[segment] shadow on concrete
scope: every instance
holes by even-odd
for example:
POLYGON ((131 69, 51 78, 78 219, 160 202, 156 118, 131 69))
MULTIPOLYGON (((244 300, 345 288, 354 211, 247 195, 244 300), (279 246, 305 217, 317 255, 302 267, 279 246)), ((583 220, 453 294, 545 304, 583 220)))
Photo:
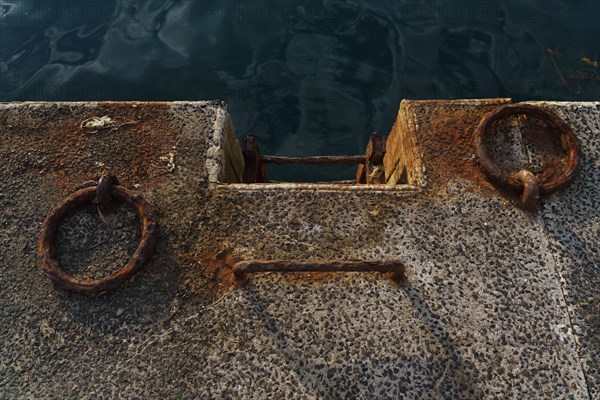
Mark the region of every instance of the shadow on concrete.
MULTIPOLYGON (((346 398, 362 397, 366 394, 358 391, 360 387, 376 390, 368 381, 366 371, 378 372, 392 379, 398 394, 414 393, 416 385, 423 391, 422 395, 428 398, 483 398, 484 394, 477 386, 478 376, 473 376, 473 372, 477 370, 476 366, 463 358, 440 323, 438 317, 431 311, 414 286, 410 285, 404 289, 417 315, 426 315, 425 324, 438 340, 440 346, 444 351, 443 362, 417 360, 400 353, 380 359, 337 365, 314 364, 303 355, 301 349, 295 348, 293 343, 278 327, 281 322, 268 311, 257 287, 248 282, 242 289, 243 296, 258 316, 266 330, 270 333, 273 345, 289 360, 286 365, 298 375, 305 389, 318 397, 331 398, 339 398, 342 391, 346 391, 346 398), (361 382, 348 382, 345 378, 353 375, 353 371, 357 370, 361 371, 361 382), (413 376, 406 376, 407 365, 413 376), (434 379, 431 374, 435 369, 439 371, 434 379)), ((394 398, 391 394, 385 394, 385 388, 381 388, 382 393, 372 392, 368 395, 375 395, 379 398, 394 398)), ((430 359, 437 360, 439 356, 431 355, 430 359)))
POLYGON ((169 238, 164 236, 159 226, 157 247, 153 257, 142 270, 137 273, 129 282, 112 292, 101 295, 91 296, 66 291, 59 288, 55 288, 59 306, 68 314, 70 318, 87 326, 94 331, 113 334, 123 333, 130 334, 141 331, 146 327, 162 319, 169 313, 173 301, 177 294, 179 271, 169 238))
POLYGON ((428 317, 423 319, 427 325, 430 332, 434 334, 444 352, 444 356, 443 371, 440 377, 436 378, 434 388, 441 398, 455 398, 459 395, 462 398, 470 398, 479 399, 485 397, 481 389, 477 387, 478 375, 473 376, 477 369, 474 364, 464 359, 460 352, 450 338, 447 332, 439 321, 439 317, 433 313, 421 296, 419 290, 411 284, 404 289, 411 301, 413 308, 417 311, 418 315, 425 315, 428 317))
MULTIPOLYGON (((583 367, 589 396, 592 398, 600 392, 600 365, 596 360, 595 355, 600 354, 600 302, 596 301, 600 284, 600 256, 597 243, 600 238, 597 227, 600 217, 600 210, 596 205, 598 186, 594 181, 595 173, 584 168, 579 179, 575 181, 573 188, 566 191, 559 200, 545 204, 541 216, 544 221, 543 233, 550 238, 551 252, 559 270, 561 285, 565 290, 564 295, 571 322, 577 333, 577 348, 583 367)), ((584 152, 582 160, 583 165, 595 165, 595 160, 586 160, 584 152)))

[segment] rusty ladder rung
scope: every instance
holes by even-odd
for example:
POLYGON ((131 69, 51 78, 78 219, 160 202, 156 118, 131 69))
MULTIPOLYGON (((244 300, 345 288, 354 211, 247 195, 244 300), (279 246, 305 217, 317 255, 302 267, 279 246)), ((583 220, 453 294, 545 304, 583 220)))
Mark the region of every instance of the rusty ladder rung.
POLYGON ((365 156, 320 156, 298 157, 274 156, 260 155, 260 161, 266 163, 277 164, 281 165, 282 164, 365 164, 365 156))
POLYGON ((379 134, 373 133, 366 147, 365 155, 351 156, 337 156, 333 155, 325 156, 293 157, 282 156, 262 155, 259 150, 256 137, 252 135, 246 135, 243 139, 242 151, 245 163, 244 172, 244 183, 269 183, 266 174, 266 164, 358 164, 358 167, 354 183, 385 184, 385 175, 383 161, 386 151, 385 146, 385 142, 379 134))

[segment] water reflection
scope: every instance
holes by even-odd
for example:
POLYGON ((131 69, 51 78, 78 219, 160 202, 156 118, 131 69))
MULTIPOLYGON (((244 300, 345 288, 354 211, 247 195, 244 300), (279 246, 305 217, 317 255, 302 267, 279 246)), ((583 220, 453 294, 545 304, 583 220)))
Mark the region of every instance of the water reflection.
MULTIPOLYGON (((599 32, 600 6, 594 1, 431 1, 342 0, 270 1, 123 0, 46 1, 4 0, 1 5, 0 66, 0 95, 2 100, 193 100, 217 98, 227 100, 239 136, 251 131, 258 136, 264 153, 293 155, 361 153, 371 131, 389 132, 401 98, 512 97, 518 99, 598 99, 600 92, 600 69, 592 63, 600 58, 599 32)), ((321 176, 313 170, 305 174, 309 180, 344 179, 353 175, 348 168, 321 176)), ((276 172, 272 179, 285 179, 285 172, 276 172)), ((293 172, 302 179, 302 170, 293 172)))

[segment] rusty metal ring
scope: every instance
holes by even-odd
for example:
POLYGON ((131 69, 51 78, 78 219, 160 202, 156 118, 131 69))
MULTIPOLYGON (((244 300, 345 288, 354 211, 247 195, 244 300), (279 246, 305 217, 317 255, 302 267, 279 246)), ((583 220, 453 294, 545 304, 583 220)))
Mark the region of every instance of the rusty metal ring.
POLYGON ((90 187, 82 189, 71 194, 58 204, 49 214, 43 224, 39 239, 39 251, 42 261, 41 270, 59 286, 66 289, 89 294, 97 293, 115 289, 129 279, 140 270, 153 253, 156 241, 157 225, 152 209, 148 202, 144 200, 142 196, 119 186, 110 186, 110 195, 113 199, 125 201, 135 209, 140 219, 141 227, 141 239, 135 251, 125 266, 110 276, 94 280, 79 278, 69 274, 62 269, 56 257, 55 237, 61 223, 67 215, 84 204, 91 203, 96 197, 96 187, 90 187))
POLYGON ((526 104, 508 104, 497 108, 483 117, 476 128, 474 138, 480 165, 488 178, 500 186, 522 192, 525 186, 521 180, 502 171, 489 155, 484 140, 485 134, 495 121, 514 115, 523 115, 544 121, 551 127, 560 132, 561 144, 563 149, 567 155, 567 161, 559 176, 550 181, 539 182, 539 194, 547 194, 567 188, 577 175, 580 168, 580 147, 579 142, 572 130, 563 120, 553 113, 546 109, 526 104))
POLYGON ((109 173, 104 173, 100 178, 97 185, 96 192, 96 198, 98 206, 103 212, 110 212, 113 208, 110 201, 110 188, 114 185, 119 185, 117 178, 113 175, 109 173))

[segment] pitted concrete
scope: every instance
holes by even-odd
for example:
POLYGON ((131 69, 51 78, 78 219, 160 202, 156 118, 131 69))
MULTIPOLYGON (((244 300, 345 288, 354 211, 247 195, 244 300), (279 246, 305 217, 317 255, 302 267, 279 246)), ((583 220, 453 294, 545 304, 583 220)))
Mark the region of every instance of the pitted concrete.
POLYGON ((578 135, 582 145, 582 169, 580 177, 574 183, 567 196, 556 196, 543 204, 542 217, 552 256, 555 260, 561 279, 563 290, 570 314, 574 335, 578 340, 580 359, 583 366, 590 391, 591 398, 600 398, 600 303, 598 293, 600 284, 600 103, 532 103, 550 108, 568 123, 578 135))
MULTIPOLYGON (((412 138, 414 156, 412 184, 392 187, 293 185, 223 185, 239 176, 236 156, 224 151, 233 132, 223 105, 216 103, 9 104, 0 106, 1 208, 0 235, 1 394, 6 397, 173 398, 585 398, 597 396, 598 290, 598 148, 600 104, 588 103, 549 105, 569 122, 582 142, 584 171, 573 187, 544 201, 540 214, 524 212, 485 181, 477 168, 470 139, 475 121, 504 100, 402 103, 398 122, 412 138), (95 298, 68 293, 54 287, 39 271, 36 243, 41 222, 54 204, 85 180, 94 178, 108 165, 126 186, 135 187, 155 206, 160 227, 157 255, 135 279, 113 293, 95 298), (400 287, 382 274, 256 274, 244 286, 234 286, 224 260, 251 259, 366 259, 401 258, 411 267, 409 283, 400 287), (82 132, 77 121, 106 114, 119 121, 141 121, 114 131, 82 132), (163 160, 173 152, 174 170, 163 160), (58 157, 46 149, 61 150, 58 157)), ((125 260, 136 237, 132 215, 125 209, 108 219, 109 229, 92 207, 72 216, 61 229, 58 246, 68 271, 92 275, 110 272, 125 260), (106 244, 87 249, 107 238, 106 244)))

